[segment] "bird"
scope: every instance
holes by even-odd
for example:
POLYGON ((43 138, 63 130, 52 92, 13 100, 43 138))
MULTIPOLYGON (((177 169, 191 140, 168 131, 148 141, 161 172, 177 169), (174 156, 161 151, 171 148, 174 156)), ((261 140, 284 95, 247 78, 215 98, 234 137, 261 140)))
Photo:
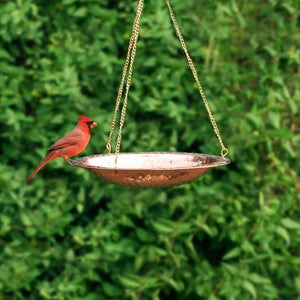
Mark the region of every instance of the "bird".
POLYGON ((67 133, 64 137, 59 139, 52 145, 48 149, 47 155, 45 157, 40 163, 34 171, 30 174, 26 180, 26 183, 30 181, 35 174, 46 164, 54 159, 58 157, 63 157, 67 162, 72 162, 72 160, 68 158, 78 154, 82 152, 86 147, 89 142, 91 134, 91 129, 98 125, 94 121, 90 119, 85 116, 78 116, 79 121, 73 130, 67 133))

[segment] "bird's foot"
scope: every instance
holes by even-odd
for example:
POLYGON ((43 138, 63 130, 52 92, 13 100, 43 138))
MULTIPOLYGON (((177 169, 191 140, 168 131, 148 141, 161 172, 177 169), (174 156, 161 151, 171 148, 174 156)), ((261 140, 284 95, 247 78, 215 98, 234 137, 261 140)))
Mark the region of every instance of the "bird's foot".
POLYGON ((73 160, 67 157, 64 158, 69 164, 70 165, 72 166, 77 164, 76 160, 73 160))

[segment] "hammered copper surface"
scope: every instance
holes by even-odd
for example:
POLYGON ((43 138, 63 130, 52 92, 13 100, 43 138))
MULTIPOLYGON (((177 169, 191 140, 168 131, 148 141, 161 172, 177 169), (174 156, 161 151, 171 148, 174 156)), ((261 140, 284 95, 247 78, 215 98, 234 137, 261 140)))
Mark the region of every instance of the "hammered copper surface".
POLYGON ((141 153, 119 153, 117 168, 115 166, 115 155, 102 154, 84 157, 71 162, 71 166, 87 168, 100 178, 111 183, 122 185, 146 188, 168 187, 185 183, 192 181, 206 173, 213 167, 228 165, 231 161, 227 158, 223 160, 220 156, 192 153, 162 152, 143 152, 141 153))

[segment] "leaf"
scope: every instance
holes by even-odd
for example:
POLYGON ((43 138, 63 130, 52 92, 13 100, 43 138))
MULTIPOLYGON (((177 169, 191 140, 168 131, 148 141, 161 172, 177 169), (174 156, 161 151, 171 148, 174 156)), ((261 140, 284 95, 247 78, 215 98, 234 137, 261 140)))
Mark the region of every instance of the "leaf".
POLYGON ((122 289, 119 289, 121 288, 117 286, 107 282, 103 282, 102 284, 104 292, 109 296, 112 297, 118 297, 122 295, 123 294, 122 289))
POLYGON ((73 300, 105 300, 107 299, 106 295, 105 297, 101 295, 98 293, 89 293, 86 297, 82 298, 84 297, 81 297, 73 300))
POLYGON ((281 6, 286 9, 287 12, 291 15, 293 15, 295 12, 296 8, 294 7, 289 3, 285 2, 286 3, 282 3, 281 6))
POLYGON ((254 129, 260 129, 264 128, 264 126, 263 122, 261 118, 262 117, 257 114, 253 112, 249 112, 248 114, 247 112, 247 118, 253 126, 254 129))
POLYGON ((298 276, 299 277, 295 277, 295 287, 298 292, 300 292, 300 277, 298 276))
POLYGON ((178 292, 181 290, 182 290, 182 286, 178 283, 172 278, 171 278, 167 280, 170 285, 178 292))
POLYGON ((82 7, 80 8, 74 12, 73 16, 76 17, 85 17, 87 12, 87 8, 86 7, 82 7))
POLYGON ((250 253, 254 255, 256 254, 252 244, 248 241, 244 241, 242 245, 241 246, 242 250, 246 252, 246 253, 250 253))
POLYGON ((240 255, 241 251, 240 247, 235 247, 237 248, 234 248, 230 251, 224 256, 223 255, 223 260, 227 260, 238 256, 240 255))
POLYGON ((171 233, 175 230, 172 228, 173 227, 162 222, 156 221, 155 223, 154 221, 151 223, 154 229, 159 233, 171 233))
POLYGON ((271 130, 267 131, 267 135, 272 138, 283 139, 287 139, 292 137, 293 135, 291 131, 290 130, 282 129, 279 129, 275 130, 271 130))
POLYGON ((281 220, 282 225, 289 229, 300 229, 300 223, 295 222, 295 221, 289 218, 285 218, 281 220))
POLYGON ((135 258, 134 264, 135 268, 135 270, 139 270, 143 265, 145 261, 145 257, 142 255, 137 255, 135 258))
POLYGON ((72 262, 74 261, 75 255, 74 251, 73 249, 69 249, 66 253, 66 254, 65 256, 67 261, 72 262))
POLYGON ((138 237, 141 241, 146 242, 151 242, 155 241, 156 237, 156 235, 151 232, 141 228, 137 228, 136 231, 138 237))
POLYGON ((78 203, 76 206, 78 212, 81 213, 82 213, 84 209, 84 205, 82 203, 78 203))
POLYGON ((27 236, 32 237, 36 235, 37 229, 34 227, 30 227, 26 229, 25 232, 27 236))
POLYGON ((43 298, 48 299, 52 299, 51 294, 50 296, 49 292, 44 289, 41 289, 40 292, 40 294, 43 298))
POLYGON ((290 237, 287 230, 284 228, 280 226, 277 226, 276 231, 276 233, 280 236, 286 241, 289 246, 290 244, 290 237))
POLYGON ((257 294, 256 290, 254 286, 251 282, 247 281, 244 281, 243 284, 243 286, 253 297, 255 299, 257 298, 257 294))
POLYGON ((9 54, 9 53, 4 50, 5 49, 0 49, 0 59, 6 59, 11 60, 12 59, 9 54))
POLYGON ((210 228, 207 224, 203 224, 202 226, 201 224, 201 227, 203 230, 204 231, 210 236, 212 236, 210 237, 214 236, 214 234, 210 228))
POLYGON ((283 144, 283 148, 289 153, 292 158, 296 158, 298 154, 297 150, 294 150, 292 147, 290 142, 288 141, 287 141, 283 144))
POLYGON ((222 265, 223 266, 231 273, 233 274, 237 274, 238 270, 234 265, 231 265, 223 262, 222 265))
POLYGON ((22 221, 25 226, 31 226, 32 224, 31 220, 27 214, 23 212, 21 212, 20 217, 22 221))
POLYGON ((269 112, 268 116, 271 124, 274 128, 279 129, 280 127, 280 113, 278 112, 271 112, 273 111, 269 112))
POLYGON ((89 252, 91 253, 87 253, 84 257, 88 259, 89 260, 100 260, 102 258, 102 254, 99 252, 89 252))
POLYGON ((288 102, 289 108, 293 115, 294 115, 298 112, 298 108, 299 109, 297 104, 293 99, 289 98, 288 97, 288 102))
POLYGON ((249 280, 257 284, 271 284, 270 280, 269 279, 259 275, 260 274, 254 273, 253 273, 248 276, 248 278, 249 280))
POLYGON ((134 279, 123 276, 119 276, 118 278, 120 282, 123 286, 127 288, 136 289, 140 287, 140 283, 134 279))

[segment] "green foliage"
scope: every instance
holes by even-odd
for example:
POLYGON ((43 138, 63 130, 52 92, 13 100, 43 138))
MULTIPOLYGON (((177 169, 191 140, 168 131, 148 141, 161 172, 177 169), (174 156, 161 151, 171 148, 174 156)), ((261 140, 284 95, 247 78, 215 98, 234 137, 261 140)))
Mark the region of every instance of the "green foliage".
MULTIPOLYGON (((79 115, 87 115, 101 125, 93 129, 91 142, 83 154, 104 153, 137 1, 21 0, 0 0, 0 123, 1 127, 0 200, 0 299, 100 300, 105 299, 219 299, 300 299, 300 286, 299 149, 300 49, 299 2, 274 0, 258 1, 179 1, 171 1, 216 119, 230 153, 231 165, 213 171, 193 183, 168 189, 133 190, 104 183, 83 169, 69 168, 61 158, 51 162, 26 186, 24 180, 43 157, 49 145, 73 127, 79 115)), ((165 2, 152 0, 145 3, 121 150, 125 151, 179 151, 218 154, 220 150, 189 68, 172 27, 165 2)))

